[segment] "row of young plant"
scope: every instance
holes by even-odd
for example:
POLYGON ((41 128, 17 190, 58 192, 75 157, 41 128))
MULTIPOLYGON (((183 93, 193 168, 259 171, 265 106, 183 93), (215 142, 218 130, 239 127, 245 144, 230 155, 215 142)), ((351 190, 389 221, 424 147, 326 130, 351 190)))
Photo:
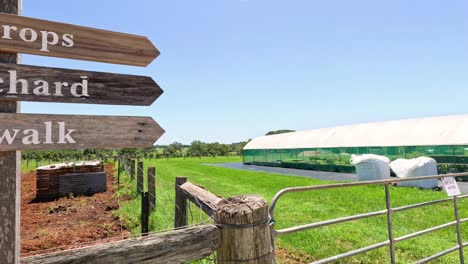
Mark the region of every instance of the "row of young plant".
POLYGON ((35 162, 36 167, 41 165, 48 164, 55 162, 67 162, 83 160, 106 160, 115 156, 125 156, 140 159, 153 159, 187 157, 197 157, 240 156, 243 148, 247 142, 243 142, 228 144, 216 143, 207 143, 197 140, 188 145, 183 145, 182 143, 176 142, 166 145, 161 145, 143 149, 127 148, 116 150, 95 149, 73 150, 60 150, 38 151, 26 151, 22 152, 22 158, 29 168, 30 162, 35 162))

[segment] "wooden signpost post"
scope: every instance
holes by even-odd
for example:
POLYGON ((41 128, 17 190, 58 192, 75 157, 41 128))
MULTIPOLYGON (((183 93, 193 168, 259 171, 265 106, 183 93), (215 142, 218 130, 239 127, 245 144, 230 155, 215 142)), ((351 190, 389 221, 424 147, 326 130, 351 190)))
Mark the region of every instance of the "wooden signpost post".
POLYGON ((21 8, 21 0, 0 0, 0 31, 0 198, 0 264, 19 264, 20 194, 20 150, 149 147, 165 132, 152 118, 146 117, 66 115, 19 114, 19 101, 81 103, 127 105, 149 105, 163 93, 160 87, 149 77, 32 66, 18 65, 18 53, 23 53, 55 57, 140 66, 146 66, 160 53, 146 37, 108 31, 19 16, 21 8))
MULTIPOLYGON (((2 221, 2 227, 0 233, 0 263, 10 264, 11 263, 19 263, 20 243, 20 178, 20 169, 21 155, 20 151, 6 151, 0 153, 0 189, 2 190, 0 194, 0 218, 2 221)), ((18 3, 19 0, 0 0, 0 12, 15 14, 21 14, 21 4, 18 3)), ((0 101, 0 113, 13 113, 20 112, 20 106, 19 102, 9 101, 0 101)), ((20 58, 19 54, 0 52, 0 62, 15 63, 19 63, 20 58)))

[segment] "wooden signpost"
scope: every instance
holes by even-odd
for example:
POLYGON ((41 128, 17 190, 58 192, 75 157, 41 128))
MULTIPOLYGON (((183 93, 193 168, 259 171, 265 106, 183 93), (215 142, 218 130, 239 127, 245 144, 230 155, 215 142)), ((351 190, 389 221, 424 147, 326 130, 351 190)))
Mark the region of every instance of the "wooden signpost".
POLYGON ((152 118, 146 117, 64 115, 19 114, 19 101, 82 103, 125 105, 149 105, 163 93, 160 87, 149 77, 32 66, 17 65, 19 56, 15 53, 23 53, 55 57, 140 66, 146 66, 160 53, 146 37, 102 30, 20 16, 21 0, 0 0, 0 21, 0 191, 0 264, 19 264, 20 196, 20 150, 149 147, 165 132, 152 118))
POLYGON ((163 92, 154 80, 150 77, 130 75, 85 71, 11 64, 0 63, 0 98, 23 101, 46 102, 81 103, 100 104, 129 105, 151 105, 163 92))
POLYGON ((112 63, 139 66, 146 66, 150 63, 160 54, 156 48, 146 37, 103 30, 43 20, 8 14, 0 14, 0 50, 7 52, 14 52, 46 56, 112 63))
POLYGON ((77 115, 55 115, 33 114, 12 114, 0 113, 0 151, 17 150, 64 149, 109 148, 122 148, 126 147, 137 148, 141 148, 152 147, 154 143, 165 131, 150 117, 101 116, 77 115))

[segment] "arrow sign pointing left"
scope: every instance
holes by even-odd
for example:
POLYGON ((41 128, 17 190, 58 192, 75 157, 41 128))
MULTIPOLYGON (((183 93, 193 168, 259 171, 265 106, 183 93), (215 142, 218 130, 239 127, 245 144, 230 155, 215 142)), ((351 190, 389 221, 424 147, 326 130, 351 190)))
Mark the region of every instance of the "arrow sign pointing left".
POLYGON ((60 149, 111 148, 144 148, 153 146, 154 142, 165 132, 151 117, 107 116, 66 115, 22 114, 14 114, 0 113, 0 151, 19 150, 60 149))
POLYGON ((146 37, 97 29, 62 23, 8 14, 0 13, 0 50, 8 52, 32 54, 46 56, 102 62, 121 64, 140 66, 146 66, 158 56, 159 52, 156 48, 146 37))
POLYGON ((44 102, 82 103, 99 104, 128 105, 151 105, 163 92, 156 82, 150 77, 120 74, 107 73, 65 69, 0 63, 0 98, 23 101, 44 102))

